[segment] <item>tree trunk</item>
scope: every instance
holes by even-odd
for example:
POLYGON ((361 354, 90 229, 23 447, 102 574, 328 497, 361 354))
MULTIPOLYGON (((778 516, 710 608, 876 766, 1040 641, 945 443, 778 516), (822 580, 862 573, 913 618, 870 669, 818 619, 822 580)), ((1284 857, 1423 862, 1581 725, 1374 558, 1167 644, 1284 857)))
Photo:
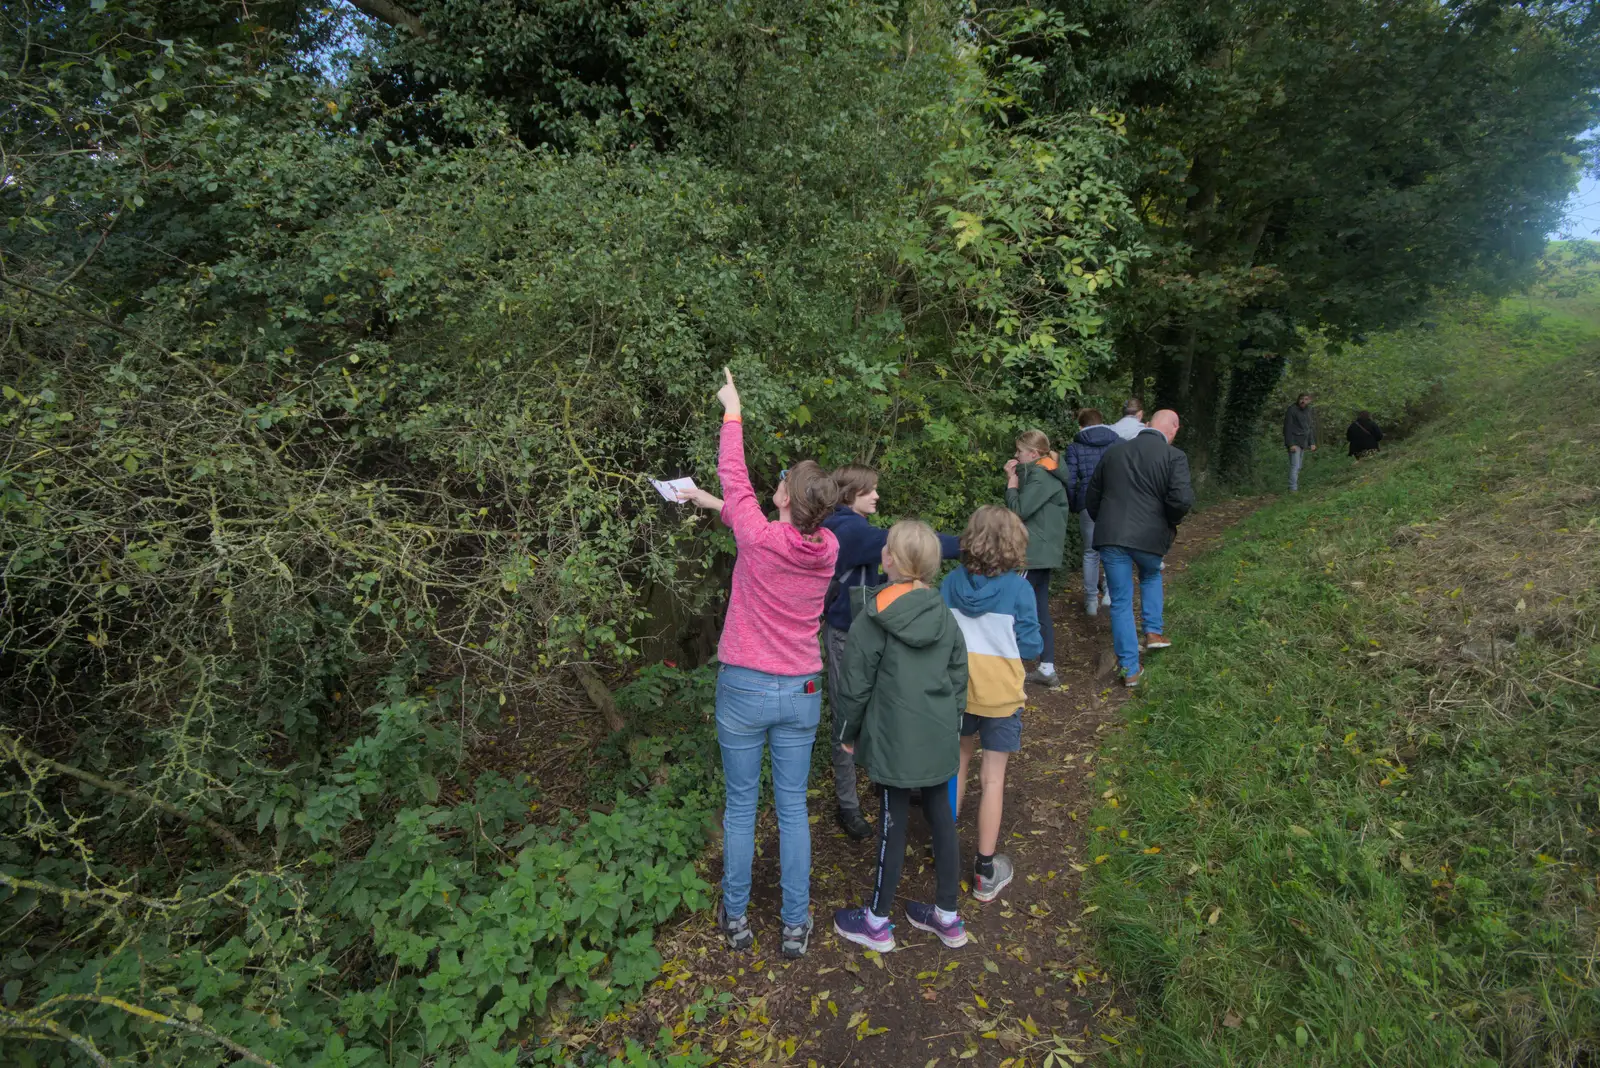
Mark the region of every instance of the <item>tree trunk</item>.
POLYGON ((1231 374, 1217 454, 1219 475, 1225 479, 1238 479, 1247 475, 1252 464, 1257 434, 1257 423, 1262 405, 1271 394, 1282 376, 1286 362, 1281 356, 1275 354, 1237 362, 1231 374))
POLYGON ((596 710, 601 713, 609 730, 615 732, 624 729, 626 725, 617 708, 611 692, 587 664, 574 664, 572 669, 596 710))
POLYGON ((404 27, 414 34, 421 36, 423 32, 421 18, 390 0, 351 0, 352 6, 367 15, 391 26, 404 27))
POLYGON ((1186 412, 1181 413, 1184 425, 1193 429, 1187 446, 1192 466, 1198 470, 1209 469, 1218 443, 1219 414, 1222 372, 1219 352, 1215 342, 1198 344, 1191 366, 1186 412))

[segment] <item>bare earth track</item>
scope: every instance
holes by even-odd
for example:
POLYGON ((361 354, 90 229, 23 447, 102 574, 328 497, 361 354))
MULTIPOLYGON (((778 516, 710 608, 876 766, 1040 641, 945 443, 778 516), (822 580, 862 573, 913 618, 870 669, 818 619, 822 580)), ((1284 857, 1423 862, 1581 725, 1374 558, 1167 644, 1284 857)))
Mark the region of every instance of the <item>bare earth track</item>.
MULTIPOLYGON (((904 899, 932 900, 934 879, 926 829, 914 814, 895 922, 896 951, 878 959, 835 937, 830 926, 834 909, 861 904, 871 892, 873 842, 853 842, 836 828, 827 782, 812 788, 813 851, 812 904, 817 928, 808 957, 791 963, 779 954, 777 829, 769 808, 760 813, 751 918, 758 939, 752 953, 728 952, 706 914, 692 917, 660 940, 666 970, 622 1027, 644 1039, 664 1026, 727 1064, 897 1068, 1040 1064, 1054 1051, 1060 1064, 1081 1063, 1116 1041, 1128 1007, 1091 955, 1077 892, 1081 873, 1093 860, 1083 854, 1096 795, 1092 787, 1094 753, 1120 719, 1116 711, 1128 695, 1114 679, 1107 612, 1090 619, 1082 612, 1077 578, 1055 604, 1058 672, 1065 686, 1055 691, 1031 690, 1024 716, 1024 749, 1010 761, 1001 849, 1014 857, 1018 875, 1001 899, 984 906, 963 895, 961 907, 972 942, 954 951, 903 921, 904 899), (731 999, 707 1013, 693 1010, 709 988, 731 999)), ((1172 596, 1181 597, 1186 566, 1261 500, 1232 500, 1212 507, 1186 521, 1166 567, 1172 596)), ((960 823, 963 871, 969 873, 976 829, 970 806, 960 823)), ((1173 634, 1174 648, 1154 655, 1182 657, 1183 634, 1173 634)), ((705 878, 717 882, 714 858, 705 878)))

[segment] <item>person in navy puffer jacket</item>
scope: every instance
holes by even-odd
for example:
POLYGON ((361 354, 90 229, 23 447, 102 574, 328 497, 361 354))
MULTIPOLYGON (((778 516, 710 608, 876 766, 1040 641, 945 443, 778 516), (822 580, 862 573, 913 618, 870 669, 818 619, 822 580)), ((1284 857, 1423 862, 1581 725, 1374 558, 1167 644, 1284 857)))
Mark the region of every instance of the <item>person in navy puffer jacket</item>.
MULTIPOLYGON (((843 502, 824 520, 823 527, 833 533, 841 548, 835 566, 833 590, 825 607, 823 633, 827 655, 829 714, 838 706, 838 697, 845 647, 853 615, 852 589, 864 586, 870 589, 888 582, 880 566, 889 529, 872 525, 866 517, 877 513, 879 472, 866 465, 848 464, 832 472, 843 502)), ((834 744, 832 758, 836 790, 838 823, 851 837, 860 840, 874 832, 861 813, 853 755, 834 744)), ((960 538, 940 534, 941 554, 946 560, 960 558, 960 538)))
POLYGON ((1085 507, 1085 493, 1089 482, 1105 451, 1123 439, 1104 423, 1102 414, 1095 408, 1084 408, 1076 415, 1081 429, 1067 449, 1066 468, 1069 507, 1078 515, 1083 544, 1082 564, 1086 615, 1095 616, 1099 606, 1110 604, 1101 573, 1099 553, 1093 548, 1094 521, 1085 507))

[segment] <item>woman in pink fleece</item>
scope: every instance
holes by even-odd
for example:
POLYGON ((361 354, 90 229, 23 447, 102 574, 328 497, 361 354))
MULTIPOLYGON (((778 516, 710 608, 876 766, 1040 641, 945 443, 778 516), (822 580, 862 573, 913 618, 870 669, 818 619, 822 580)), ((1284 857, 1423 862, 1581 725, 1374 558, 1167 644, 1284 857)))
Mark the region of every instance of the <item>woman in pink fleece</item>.
POLYGON ((784 956, 799 957, 807 951, 812 925, 809 906, 810 840, 806 797, 813 743, 821 712, 819 625, 838 550, 836 537, 821 524, 838 503, 838 486, 816 462, 807 460, 782 473, 772 499, 780 518, 768 521, 753 490, 745 464, 740 402, 730 371, 718 395, 725 411, 717 463, 725 501, 697 488, 681 498, 717 512, 734 533, 738 550, 729 605, 719 644, 716 720, 726 782, 723 895, 717 920, 731 948, 745 950, 754 942, 746 912, 750 896, 756 814, 763 750, 769 747, 779 829, 784 956))

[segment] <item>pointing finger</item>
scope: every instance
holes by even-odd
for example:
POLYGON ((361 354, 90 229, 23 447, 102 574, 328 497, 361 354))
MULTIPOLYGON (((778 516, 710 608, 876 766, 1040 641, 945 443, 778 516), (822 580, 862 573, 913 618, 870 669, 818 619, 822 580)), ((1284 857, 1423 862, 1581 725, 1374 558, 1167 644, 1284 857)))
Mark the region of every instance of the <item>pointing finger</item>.
POLYGON ((726 378, 726 384, 730 386, 734 384, 730 369, 725 364, 724 370, 726 378))

